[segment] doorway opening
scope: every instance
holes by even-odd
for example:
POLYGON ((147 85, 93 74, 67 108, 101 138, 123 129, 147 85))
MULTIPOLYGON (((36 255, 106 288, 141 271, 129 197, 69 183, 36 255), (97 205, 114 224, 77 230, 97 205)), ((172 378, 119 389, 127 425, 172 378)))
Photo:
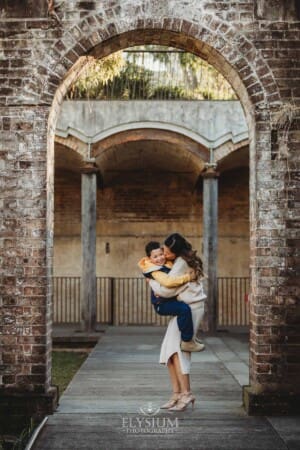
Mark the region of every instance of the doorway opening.
POLYGON ((81 222, 80 207, 82 166, 87 158, 92 157, 101 173, 101 183, 98 187, 97 222, 97 322, 120 324, 165 324, 168 319, 155 316, 150 304, 146 307, 149 291, 140 278, 136 262, 140 257, 146 242, 154 237, 162 241, 170 227, 186 235, 200 252, 202 244, 203 188, 200 174, 212 157, 220 173, 220 183, 218 278, 218 326, 245 327, 249 322, 249 313, 246 301, 249 288, 249 271, 248 164, 249 158, 247 126, 240 103, 229 84, 221 74, 205 61, 191 53, 168 47, 148 45, 126 49, 112 54, 100 61, 91 57, 88 66, 68 90, 56 127, 55 148, 56 185, 54 260, 54 323, 80 322, 81 242, 81 222))

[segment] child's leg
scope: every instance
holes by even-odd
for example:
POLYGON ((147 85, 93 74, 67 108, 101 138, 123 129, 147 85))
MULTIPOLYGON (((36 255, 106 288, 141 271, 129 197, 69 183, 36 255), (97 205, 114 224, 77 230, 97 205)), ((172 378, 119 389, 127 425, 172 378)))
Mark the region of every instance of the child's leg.
POLYGON ((158 304, 160 305, 155 305, 155 309, 158 314, 163 315, 168 315, 177 316, 178 327, 181 333, 181 339, 184 341, 189 341, 192 339, 194 330, 193 329, 193 322, 192 318, 191 309, 188 305, 180 301, 174 300, 165 300, 158 304))

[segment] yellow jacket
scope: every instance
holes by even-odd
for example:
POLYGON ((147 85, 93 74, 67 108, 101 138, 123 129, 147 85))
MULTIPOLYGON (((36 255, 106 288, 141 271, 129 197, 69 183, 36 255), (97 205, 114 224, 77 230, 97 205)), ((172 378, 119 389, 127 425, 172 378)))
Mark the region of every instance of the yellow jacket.
POLYGON ((144 275, 146 276, 151 274, 151 278, 155 280, 161 285, 168 288, 173 288, 181 286, 186 283, 192 281, 193 277, 192 274, 188 273, 181 275, 173 276, 169 276, 168 274, 161 271, 162 267, 167 267, 171 269, 173 264, 170 261, 166 262, 164 266, 160 266, 156 265, 151 262, 149 257, 143 257, 138 263, 138 265, 144 275))

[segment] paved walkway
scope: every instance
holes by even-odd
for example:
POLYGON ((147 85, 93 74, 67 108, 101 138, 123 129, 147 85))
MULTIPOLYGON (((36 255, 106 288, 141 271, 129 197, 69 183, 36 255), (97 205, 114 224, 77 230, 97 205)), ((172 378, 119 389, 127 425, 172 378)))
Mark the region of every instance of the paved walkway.
POLYGON ((245 414, 241 404, 241 385, 248 383, 248 345, 246 336, 236 335, 226 335, 205 338, 207 351, 192 355, 192 388, 196 398, 195 409, 189 408, 185 411, 174 413, 157 409, 159 405, 169 397, 169 386, 167 368, 158 364, 159 347, 164 333, 164 328, 144 327, 109 327, 74 378, 62 397, 58 411, 50 417, 33 448, 37 450, 123 450, 127 449, 238 450, 262 450, 300 449, 300 429, 299 418, 272 418, 250 417, 245 414))

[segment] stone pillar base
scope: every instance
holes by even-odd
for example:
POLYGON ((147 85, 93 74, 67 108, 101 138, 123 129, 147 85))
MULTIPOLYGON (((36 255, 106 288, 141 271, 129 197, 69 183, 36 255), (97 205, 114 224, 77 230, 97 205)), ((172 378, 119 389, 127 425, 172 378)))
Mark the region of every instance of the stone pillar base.
POLYGON ((31 417, 37 424, 39 422, 47 415, 53 414, 58 404, 58 391, 57 387, 51 387, 48 393, 44 394, 40 393, 32 393, 28 392, 24 393, 8 392, 4 390, 0 391, 0 435, 13 434, 18 434, 26 428, 30 422, 31 417))
POLYGON ((259 393, 261 394, 254 393, 251 386, 243 386, 243 405, 248 415, 259 416, 272 416, 295 415, 300 415, 300 393, 276 392, 259 393))

